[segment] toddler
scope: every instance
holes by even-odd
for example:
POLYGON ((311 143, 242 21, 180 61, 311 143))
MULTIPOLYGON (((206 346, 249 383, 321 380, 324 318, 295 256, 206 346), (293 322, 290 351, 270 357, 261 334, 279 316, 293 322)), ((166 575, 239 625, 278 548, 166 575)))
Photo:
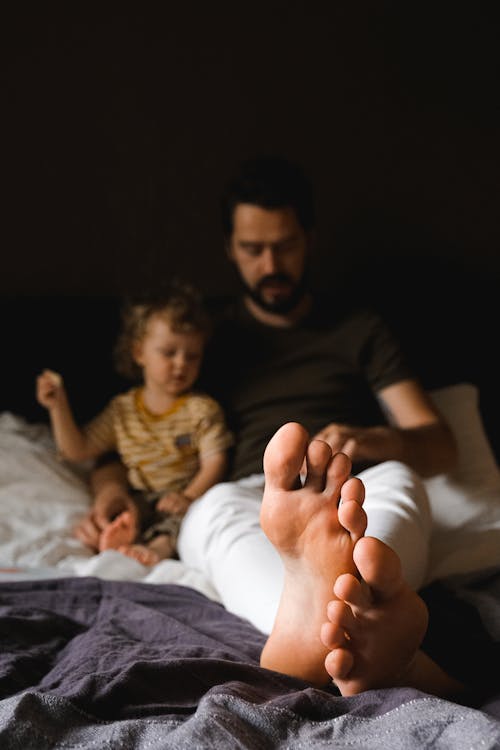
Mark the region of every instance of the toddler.
POLYGON ((123 328, 116 347, 117 366, 122 375, 142 380, 140 385, 114 397, 104 409, 83 428, 76 424, 62 377, 48 369, 37 377, 37 399, 49 412, 54 439, 63 458, 77 462, 97 458, 111 451, 117 451, 127 470, 133 504, 131 509, 121 513, 100 533, 99 550, 116 549, 148 566, 176 554, 176 542, 181 520, 191 502, 223 478, 227 464, 227 450, 233 441, 220 406, 210 396, 191 390, 198 376, 209 329, 208 317, 196 292, 189 286, 176 283, 161 302, 127 305, 123 315, 123 328))

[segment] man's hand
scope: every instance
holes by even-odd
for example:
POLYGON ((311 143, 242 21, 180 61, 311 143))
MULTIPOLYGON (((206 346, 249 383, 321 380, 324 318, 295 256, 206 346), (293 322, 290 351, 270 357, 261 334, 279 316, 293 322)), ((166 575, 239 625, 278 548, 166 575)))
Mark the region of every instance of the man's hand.
POLYGON ((348 456, 353 462, 366 457, 362 455, 362 449, 363 437, 367 431, 366 428, 351 427, 347 425, 335 423, 331 423, 324 428, 312 438, 321 440, 329 444, 333 453, 342 452, 348 456))
MULTIPOLYGON (((330 445, 333 453, 341 452, 347 455, 353 464, 370 464, 388 460, 405 460, 403 431, 390 426, 356 427, 332 422, 316 434, 313 439, 322 440, 330 445)), ((301 472, 307 471, 305 461, 301 472)))
POLYGON ((156 504, 156 509, 159 511, 182 515, 186 512, 192 502, 192 499, 180 492, 171 492, 161 497, 156 504))

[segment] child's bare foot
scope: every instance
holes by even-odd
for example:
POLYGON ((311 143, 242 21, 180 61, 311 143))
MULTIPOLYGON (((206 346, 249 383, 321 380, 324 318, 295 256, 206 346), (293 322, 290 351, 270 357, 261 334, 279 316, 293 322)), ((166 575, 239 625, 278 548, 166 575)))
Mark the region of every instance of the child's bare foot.
POLYGON ((330 446, 316 439, 310 443, 308 433, 298 423, 288 423, 278 430, 267 446, 264 457, 266 484, 261 512, 261 523, 263 530, 281 555, 285 570, 284 588, 274 626, 261 655, 261 665, 321 685, 330 680, 324 662, 329 650, 321 641, 320 632, 334 581, 343 573, 357 574, 353 558, 353 546, 366 530, 366 516, 361 506, 364 499, 364 488, 360 481, 349 477, 351 466, 349 459, 342 453, 332 456, 330 446), (305 457, 308 474, 302 488, 298 478, 305 457), (338 507, 341 495, 343 503, 338 507))
POLYGON ((132 544, 128 545, 119 546, 118 551, 125 555, 134 559, 145 566, 150 566, 154 565, 160 561, 160 555, 154 550, 145 545, 137 544, 132 544))
POLYGON ((101 531, 99 542, 99 551, 103 551, 109 549, 117 549, 121 546, 131 544, 137 536, 137 529, 135 519, 130 511, 123 511, 101 531))
POLYGON ((330 649, 325 661, 325 667, 343 695, 352 695, 371 688, 401 685, 428 688, 421 670, 427 668, 426 657, 418 651, 427 627, 427 610, 422 600, 403 580, 399 558, 390 548, 376 538, 364 537, 356 543, 353 554, 354 560, 363 581, 350 574, 339 575, 332 589, 337 599, 330 601, 327 608, 328 622, 324 623, 320 631, 322 643, 330 649))

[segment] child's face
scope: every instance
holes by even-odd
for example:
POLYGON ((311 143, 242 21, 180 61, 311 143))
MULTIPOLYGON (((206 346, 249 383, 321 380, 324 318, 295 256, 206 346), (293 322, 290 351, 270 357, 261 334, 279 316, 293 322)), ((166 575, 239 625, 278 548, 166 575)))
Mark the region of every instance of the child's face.
POLYGON ((148 323, 144 338, 136 343, 134 350, 135 361, 143 368, 143 375, 145 384, 162 389, 167 395, 176 396, 189 390, 197 378, 202 360, 204 345, 204 340, 201 333, 178 333, 172 330, 167 321, 160 317, 153 317, 148 323))

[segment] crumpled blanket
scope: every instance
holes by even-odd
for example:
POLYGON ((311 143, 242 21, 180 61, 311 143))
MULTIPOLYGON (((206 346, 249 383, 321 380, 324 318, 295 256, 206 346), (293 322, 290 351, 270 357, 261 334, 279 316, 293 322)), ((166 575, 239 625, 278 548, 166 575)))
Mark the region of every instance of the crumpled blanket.
POLYGON ((265 638, 251 624, 228 613, 222 606, 188 587, 76 577, 0 584, 0 747, 44 750, 48 748, 133 748, 139 750, 166 748, 320 748, 340 747, 393 750, 496 748, 500 746, 500 697, 493 697, 480 710, 443 700, 409 688, 375 689, 351 698, 341 697, 333 685, 319 690, 302 681, 260 668, 258 659, 265 638))

